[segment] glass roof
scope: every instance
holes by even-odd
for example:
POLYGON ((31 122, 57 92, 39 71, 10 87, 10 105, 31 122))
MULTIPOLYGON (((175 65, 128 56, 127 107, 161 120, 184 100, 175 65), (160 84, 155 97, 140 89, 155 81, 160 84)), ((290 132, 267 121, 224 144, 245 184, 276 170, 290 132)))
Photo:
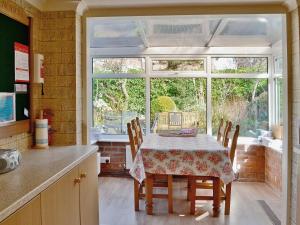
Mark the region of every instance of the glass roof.
POLYGON ((137 17, 89 18, 90 47, 95 48, 141 47, 145 48, 154 47, 230 47, 253 47, 263 47, 270 46, 281 39, 282 20, 280 15, 254 15, 232 16, 202 16, 167 16, 137 17))

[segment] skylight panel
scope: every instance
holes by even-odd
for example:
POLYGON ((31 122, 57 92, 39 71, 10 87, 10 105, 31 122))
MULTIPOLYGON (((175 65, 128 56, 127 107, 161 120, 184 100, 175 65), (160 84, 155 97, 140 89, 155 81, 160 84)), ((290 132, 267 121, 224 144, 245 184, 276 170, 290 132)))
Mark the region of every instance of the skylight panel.
POLYGON ((194 33, 198 34, 203 32, 203 29, 202 24, 187 24, 181 25, 171 24, 173 25, 167 24, 155 24, 153 29, 153 33, 156 34, 196 34, 194 33))
POLYGON ((259 36, 257 35, 266 36, 267 34, 267 24, 266 22, 258 21, 240 21, 236 20, 238 21, 229 21, 219 35, 225 35, 246 36, 259 36))

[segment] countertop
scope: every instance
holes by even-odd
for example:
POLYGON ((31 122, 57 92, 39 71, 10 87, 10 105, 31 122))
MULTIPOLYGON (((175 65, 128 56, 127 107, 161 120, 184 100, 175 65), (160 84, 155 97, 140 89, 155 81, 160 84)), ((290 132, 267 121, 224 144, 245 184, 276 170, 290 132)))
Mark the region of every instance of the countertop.
POLYGON ((0 174, 0 222, 2 221, 18 209, 31 200, 56 181, 87 158, 98 150, 98 146, 67 146, 65 147, 52 147, 47 150, 29 150, 22 153, 21 165, 13 171, 4 174, 0 174))

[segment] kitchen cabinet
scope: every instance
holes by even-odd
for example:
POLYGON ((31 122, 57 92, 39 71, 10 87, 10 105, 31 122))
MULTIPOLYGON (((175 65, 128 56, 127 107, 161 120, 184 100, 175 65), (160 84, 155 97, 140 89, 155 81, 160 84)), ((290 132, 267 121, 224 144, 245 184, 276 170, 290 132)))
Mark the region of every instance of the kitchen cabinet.
POLYGON ((41 193, 41 203, 42 225, 65 225, 69 224, 76 225, 99 225, 98 206, 98 182, 96 158, 96 154, 93 154, 72 170, 47 189, 41 193))
POLYGON ((99 225, 99 214, 98 187, 98 183, 97 164, 96 153, 82 163, 79 166, 79 172, 81 180, 80 185, 80 198, 81 220, 81 225, 99 225))
POLYGON ((42 221, 42 225, 65 225, 69 224, 76 225, 80 225, 80 217, 79 194, 79 188, 78 167, 76 167, 68 173, 47 189, 41 193, 41 207, 42 221))
POLYGON ((40 201, 40 196, 38 196, 32 200, 20 209, 5 220, 4 221, 0 223, 0 225, 41 225, 41 220, 40 201))

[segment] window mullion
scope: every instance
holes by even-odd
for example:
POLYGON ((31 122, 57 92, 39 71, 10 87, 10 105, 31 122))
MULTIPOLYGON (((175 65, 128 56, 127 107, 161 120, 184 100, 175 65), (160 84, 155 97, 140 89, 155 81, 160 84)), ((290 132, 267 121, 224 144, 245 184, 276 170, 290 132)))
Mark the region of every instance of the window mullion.
POLYGON ((271 129, 272 125, 275 124, 276 118, 275 112, 276 110, 275 106, 276 104, 275 89, 273 75, 273 62, 272 57, 268 57, 268 75, 269 73, 268 80, 268 94, 269 92, 268 99, 269 119, 269 129, 271 129))
POLYGON ((146 130, 146 134, 150 134, 151 130, 150 123, 151 125, 150 121, 151 105, 150 103, 151 99, 151 94, 150 77, 151 65, 151 61, 150 57, 147 57, 145 58, 146 62, 146 96, 146 130))
POLYGON ((207 99, 206 108, 207 106, 206 114, 207 132, 207 134, 212 135, 212 106, 211 89, 212 91, 211 82, 212 81, 211 74, 211 57, 207 57, 207 91, 206 96, 207 94, 207 99))

